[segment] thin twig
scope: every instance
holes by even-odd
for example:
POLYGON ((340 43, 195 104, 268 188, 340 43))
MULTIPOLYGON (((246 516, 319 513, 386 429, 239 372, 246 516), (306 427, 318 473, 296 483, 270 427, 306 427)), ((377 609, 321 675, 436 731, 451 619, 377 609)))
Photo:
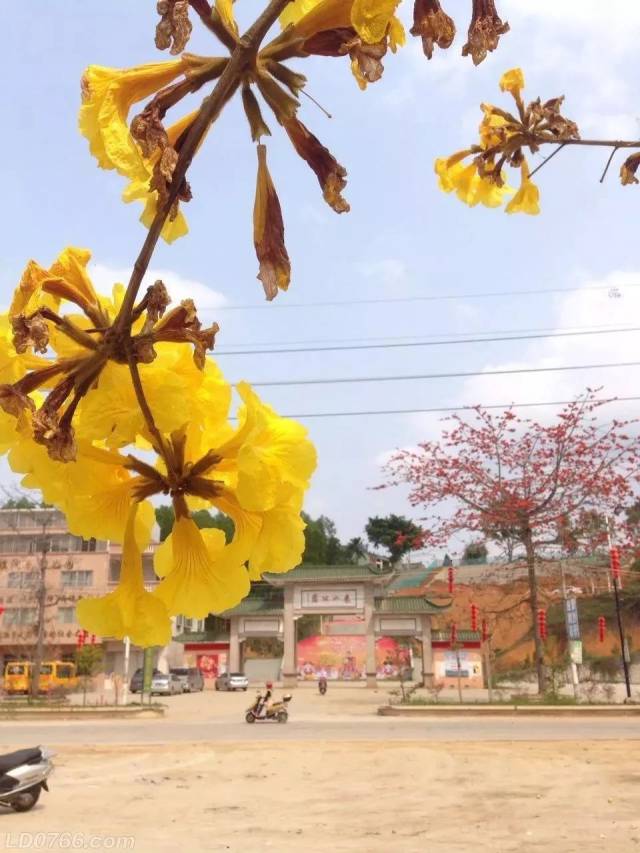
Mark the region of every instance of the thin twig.
POLYGON ((154 419, 153 414, 146 399, 134 353, 130 349, 127 354, 127 358, 133 385, 137 400, 144 417, 149 430, 156 443, 155 450, 166 462, 166 452, 164 439, 157 426, 154 419))
POLYGON ((618 146, 615 146, 612 151, 608 159, 600 180, 601 185, 604 181, 610 166, 613 159, 618 150, 618 146))
POLYGON ((303 89, 301 89, 300 93, 309 99, 313 103, 330 119, 332 118, 332 114, 327 111, 316 99, 303 89))
POLYGON ((532 171, 529 174, 529 179, 534 175, 563 149, 567 143, 562 143, 548 156, 532 171))

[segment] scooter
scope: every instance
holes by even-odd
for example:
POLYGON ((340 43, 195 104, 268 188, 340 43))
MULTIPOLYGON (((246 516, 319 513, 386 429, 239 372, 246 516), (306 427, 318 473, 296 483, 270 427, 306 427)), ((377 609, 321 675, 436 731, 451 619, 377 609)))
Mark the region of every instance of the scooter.
POLYGON ((257 721, 265 721, 282 723, 286 723, 288 719, 288 713, 287 706, 292 697, 290 694, 285 694, 281 700, 268 705, 267 702, 267 696, 263 697, 261 693, 258 693, 256 700, 252 706, 246 712, 245 721, 251 724, 257 721))
POLYGON ((20 750, 0 756, 0 805, 12 808, 15 812, 25 812, 33 808, 38 801, 42 789, 48 791, 47 778, 54 769, 52 761, 53 753, 42 747, 20 750))
POLYGON ((325 695, 327 691, 327 679, 323 677, 321 677, 318 681, 318 686, 319 692, 321 695, 325 695))

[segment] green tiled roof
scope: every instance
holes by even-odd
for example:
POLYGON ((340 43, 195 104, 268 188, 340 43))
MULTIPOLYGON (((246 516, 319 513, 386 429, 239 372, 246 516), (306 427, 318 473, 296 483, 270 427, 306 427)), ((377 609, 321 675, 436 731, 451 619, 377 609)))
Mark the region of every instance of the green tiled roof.
POLYGON ((392 575, 392 569, 377 569, 367 564, 350 564, 346 565, 302 565, 284 574, 268 573, 264 575, 265 580, 271 583, 298 581, 319 581, 323 582, 339 580, 373 580, 378 577, 387 578, 392 575))
MULTIPOLYGON (((481 632, 468 630, 457 630, 457 639, 461 642, 480 642, 482 638, 481 632)), ((446 642, 450 641, 451 637, 450 631, 432 631, 432 641, 437 642, 446 642)))
POLYGON ((433 572, 433 570, 424 568, 419 570, 404 571, 391 581, 388 589, 392 591, 409 588, 416 588, 421 586, 433 572))
POLYGON ((284 606, 282 599, 274 598, 266 598, 255 596, 249 596, 242 601, 235 607, 220 614, 222 618, 229 618, 230 616, 247 615, 260 615, 282 614, 284 606))
POLYGON ((448 610, 451 604, 439 605, 425 598, 417 596, 394 596, 396 597, 375 598, 375 613, 411 614, 418 613, 436 614, 448 610))

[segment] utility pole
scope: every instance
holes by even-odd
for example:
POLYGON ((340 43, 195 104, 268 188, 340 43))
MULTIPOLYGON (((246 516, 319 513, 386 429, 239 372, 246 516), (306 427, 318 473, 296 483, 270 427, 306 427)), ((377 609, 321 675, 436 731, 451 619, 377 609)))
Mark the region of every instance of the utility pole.
POLYGON ((561 575, 561 585, 567 632, 567 643, 570 653, 570 663, 571 679, 575 698, 578 699, 578 676, 577 665, 571 653, 570 643, 577 638, 570 636, 569 625, 568 608, 567 603, 568 599, 566 587, 564 561, 560 559, 561 575))
POLYGON ((129 679, 130 644, 130 640, 128 636, 124 638, 124 668, 123 681, 122 700, 122 704, 126 705, 128 701, 129 679))
POLYGON ((47 593, 46 582, 46 576, 48 565, 47 555, 49 547, 46 537, 47 522, 45 520, 42 526, 42 535, 40 543, 39 576, 37 599, 37 631, 30 689, 30 694, 35 699, 39 693, 39 685, 40 673, 44 655, 45 624, 46 614, 46 597, 47 593))
MULTIPOLYGON (((627 699, 631 699, 631 694, 630 679, 628 661, 628 651, 626 639, 624 633, 620 603, 620 582, 619 573, 615 572, 613 578, 613 583, 614 595, 618 628, 621 647, 622 662, 626 689, 627 699)), ((613 546, 609 516, 605 518, 610 555, 613 557, 613 546)))

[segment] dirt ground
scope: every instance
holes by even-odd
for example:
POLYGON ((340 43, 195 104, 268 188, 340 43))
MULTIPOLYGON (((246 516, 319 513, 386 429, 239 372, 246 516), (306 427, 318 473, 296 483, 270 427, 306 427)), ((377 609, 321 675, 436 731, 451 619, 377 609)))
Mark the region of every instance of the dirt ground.
POLYGON ((436 744, 361 741, 356 743, 196 744, 139 746, 59 747, 50 792, 30 814, 0 813, 0 849, 47 833, 48 849, 62 849, 67 836, 91 849, 133 849, 137 851, 259 851, 319 853, 325 851, 467 853, 599 851, 640 851, 640 752, 637 742, 436 744), (134 838, 132 847, 117 837, 134 838))

